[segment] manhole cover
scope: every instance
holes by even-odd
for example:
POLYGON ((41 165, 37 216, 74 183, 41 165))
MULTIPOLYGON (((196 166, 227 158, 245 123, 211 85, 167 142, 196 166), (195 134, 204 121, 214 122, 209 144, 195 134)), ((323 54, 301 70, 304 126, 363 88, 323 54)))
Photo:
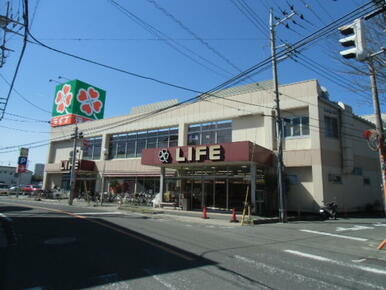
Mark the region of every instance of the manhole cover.
POLYGON ((77 240, 76 239, 75 237, 65 237, 61 238, 55 238, 44 241, 44 244, 49 245, 63 245, 73 243, 77 240))

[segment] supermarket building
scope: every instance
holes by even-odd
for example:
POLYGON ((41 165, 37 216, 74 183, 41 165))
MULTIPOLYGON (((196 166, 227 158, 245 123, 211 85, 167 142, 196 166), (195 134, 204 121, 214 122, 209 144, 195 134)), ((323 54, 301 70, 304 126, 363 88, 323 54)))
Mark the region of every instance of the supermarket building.
MULTIPOLYGON (((187 209, 198 209, 204 206, 219 209, 241 208, 249 187, 249 199, 256 213, 273 213, 277 208, 277 196, 275 176, 275 158, 276 142, 274 109, 275 105, 271 82, 261 82, 222 90, 193 102, 178 105, 176 100, 136 107, 127 115, 78 124, 78 128, 86 136, 88 144, 78 153, 81 161, 77 175, 77 191, 108 191, 134 193, 145 192, 152 195, 161 191, 165 202, 184 199, 188 201, 187 209)), ((330 101, 327 92, 321 88, 317 79, 279 86, 284 134, 283 145, 286 185, 285 196, 287 209, 291 211, 316 212, 324 201, 336 201, 340 209, 349 212, 382 208, 381 181, 378 154, 370 150, 362 136, 364 130, 375 127, 371 123, 353 114, 351 107, 344 104, 330 101)), ((74 141, 67 137, 74 131, 74 124, 63 127, 52 128, 51 142, 49 146, 48 161, 45 168, 44 187, 48 189, 54 187, 69 188, 69 159, 74 141)))

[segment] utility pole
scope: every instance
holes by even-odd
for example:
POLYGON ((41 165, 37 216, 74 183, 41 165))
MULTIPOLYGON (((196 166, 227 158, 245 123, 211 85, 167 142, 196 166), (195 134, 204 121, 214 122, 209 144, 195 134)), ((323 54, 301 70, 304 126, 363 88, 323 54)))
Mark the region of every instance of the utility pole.
POLYGON ((74 139, 73 148, 72 158, 71 161, 70 180, 70 190, 69 200, 68 202, 70 206, 71 204, 72 206, 75 193, 76 177, 76 171, 77 153, 76 155, 77 149, 77 143, 78 139, 83 137, 83 133, 79 133, 77 123, 74 130, 74 134, 72 134, 72 139, 74 139))
POLYGON ((278 79, 277 54, 276 56, 276 39, 275 30, 278 25, 282 24, 289 19, 296 15, 296 12, 292 9, 290 14, 289 12, 283 19, 274 18, 273 14, 273 10, 271 7, 270 12, 270 24, 271 43, 272 65, 274 85, 274 89, 276 108, 275 107, 276 123, 277 145, 277 184, 279 199, 279 218, 281 223, 287 222, 287 218, 285 206, 283 170, 284 169, 283 160, 283 145, 282 122, 280 108, 280 97, 278 79))
MULTIPOLYGON (((381 172, 382 176, 383 194, 383 209, 386 217, 386 150, 384 141, 385 137, 384 132, 379 99, 377 86, 376 75, 375 67, 373 61, 373 57, 380 52, 377 53, 369 56, 368 61, 369 68, 370 74, 371 86, 375 116, 376 129, 379 140, 379 153, 381 172)), ((384 48, 381 52, 384 52, 384 48)))

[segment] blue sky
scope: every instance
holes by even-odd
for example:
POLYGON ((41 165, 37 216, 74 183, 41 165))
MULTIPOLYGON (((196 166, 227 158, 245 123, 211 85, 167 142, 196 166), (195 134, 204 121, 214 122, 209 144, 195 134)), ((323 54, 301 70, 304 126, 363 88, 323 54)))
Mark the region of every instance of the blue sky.
MULTIPOLYGON (((239 11, 232 0, 153 0, 158 4, 158 8, 149 0, 114 0, 132 13, 190 50, 185 52, 189 58, 179 53, 136 23, 115 7, 110 0, 29 0, 30 19, 34 15, 30 30, 35 37, 49 46, 106 64, 196 90, 203 91, 212 88, 240 72, 235 67, 243 70, 270 56, 268 33, 269 6, 274 9, 275 14, 281 17, 279 8, 289 11, 288 1, 299 13, 303 13, 307 21, 294 18, 301 26, 290 23, 290 30, 281 25, 278 30, 278 37, 290 43, 294 42, 367 2, 360 0, 297 0, 285 1, 263 0, 244 0, 265 24, 266 32, 259 30, 239 11), (162 7, 207 43, 212 50, 193 37, 162 12, 162 7), (199 65, 190 58, 203 62, 210 69, 199 65), (197 55, 209 61, 213 64, 202 61, 197 55)), ((58 80, 58 75, 70 79, 79 79, 107 90, 105 113, 105 118, 127 114, 131 107, 174 98, 187 99, 195 94, 113 71, 62 55, 35 44, 28 44, 15 85, 17 91, 40 109, 29 104, 14 92, 10 98, 5 117, 0 123, 0 147, 11 146, 49 139, 50 125, 9 115, 14 114, 40 120, 49 120, 53 104, 55 85, 50 79, 58 80)), ((279 79, 282 84, 311 79, 319 79, 322 85, 328 88, 332 100, 344 102, 352 106, 356 114, 371 114, 373 110, 371 104, 366 104, 361 97, 333 83, 316 72, 311 71, 288 58, 279 65, 279 79)), ((312 60, 322 63, 331 71, 338 73, 342 70, 332 56, 337 53, 339 46, 330 38, 310 47, 302 53, 312 60)), ((21 36, 13 36, 7 42, 7 47, 15 50, 8 58, 0 73, 9 82, 14 72, 22 43, 21 36)), ((29 168, 33 170, 34 163, 46 163, 47 146, 30 149, 30 163, 29 168)), ((0 165, 16 164, 18 152, 5 153, 0 148, 0 165)), ((271 68, 253 77, 254 82, 271 79, 271 68)), ((9 86, 0 78, 0 95, 6 96, 9 86)), ((14 0, 10 2, 16 15, 20 0, 14 0)), ((3 0, 0 12, 4 14, 3 0)))

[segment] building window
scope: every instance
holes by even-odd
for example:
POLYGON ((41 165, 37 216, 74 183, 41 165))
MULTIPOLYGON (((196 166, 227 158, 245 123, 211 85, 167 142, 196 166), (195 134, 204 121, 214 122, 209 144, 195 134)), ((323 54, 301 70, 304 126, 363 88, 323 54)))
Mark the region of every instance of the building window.
POLYGON ((371 181, 369 177, 364 177, 363 180, 363 184, 366 185, 370 185, 371 183, 371 181))
POLYGON ((341 175, 335 174, 328 174, 328 181, 335 184, 342 184, 342 179, 341 175))
POLYGON ((178 145, 178 128, 165 128, 167 129, 162 129, 128 133, 112 135, 110 139, 109 152, 109 159, 120 158, 127 158, 140 157, 142 153, 142 150, 152 148, 161 148, 174 147, 178 145))
POLYGON ((309 117, 305 116, 297 116, 299 117, 288 118, 284 118, 283 121, 283 131, 284 137, 289 137, 308 136, 309 134, 309 117))
POLYGON ((102 138, 101 136, 97 137, 91 138, 86 138, 83 140, 83 144, 82 148, 83 152, 83 157, 81 158, 88 160, 99 160, 101 156, 101 152, 102 138))
POLYGON ((353 170, 352 174, 354 175, 361 176, 363 175, 363 171, 362 168, 358 167, 354 167, 353 170))
POLYGON ((325 133, 326 137, 338 138, 338 122, 336 118, 326 116, 324 117, 325 123, 325 133))
POLYGON ((195 124, 190 125, 188 129, 188 145, 214 144, 228 142, 232 142, 232 121, 227 120, 225 121, 220 121, 207 123, 195 124))

